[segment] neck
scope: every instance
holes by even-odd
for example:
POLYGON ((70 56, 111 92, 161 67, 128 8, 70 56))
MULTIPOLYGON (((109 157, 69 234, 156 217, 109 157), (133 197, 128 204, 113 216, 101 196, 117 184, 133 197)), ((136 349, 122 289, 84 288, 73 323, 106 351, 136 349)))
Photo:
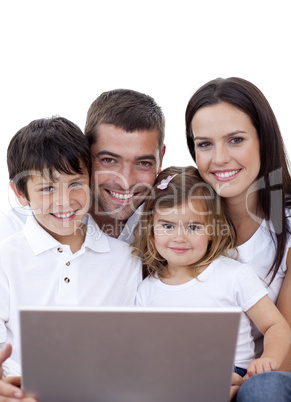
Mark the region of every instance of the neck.
POLYGON ((247 197, 249 198, 243 197, 243 199, 225 198, 224 200, 227 211, 236 230, 237 237, 236 246, 238 246, 244 243, 249 240, 259 227, 263 219, 263 214, 259 207, 258 202, 258 198, 257 193, 254 192, 247 197))
POLYGON ((109 216, 103 213, 101 214, 94 212, 93 207, 90 211, 90 213, 92 217, 102 231, 111 237, 118 238, 122 231, 127 221, 126 220, 124 221, 112 218, 109 216))
MULTIPOLYGON (((169 264, 167 268, 168 268, 168 275, 165 277, 159 279, 164 283, 170 285, 180 285, 185 283, 188 282, 193 279, 196 275, 194 275, 192 268, 188 266, 173 266, 169 264)), ((198 272, 199 275, 205 268, 198 272)))

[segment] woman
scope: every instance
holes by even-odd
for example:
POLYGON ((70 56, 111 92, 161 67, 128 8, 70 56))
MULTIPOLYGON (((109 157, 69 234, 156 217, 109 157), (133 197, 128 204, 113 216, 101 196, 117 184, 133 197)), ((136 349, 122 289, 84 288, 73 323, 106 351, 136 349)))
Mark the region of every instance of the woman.
MULTIPOLYGON (((203 178, 223 199, 225 211, 233 222, 236 232, 236 245, 238 252, 238 259, 253 266, 258 275, 268 289, 269 294, 291 326, 291 310, 288 295, 291 295, 291 236, 290 232, 291 222, 291 178, 288 169, 288 160, 276 118, 268 102, 260 90, 251 83, 240 78, 229 78, 210 81, 195 92, 188 104, 186 111, 186 133, 189 150, 203 178)), ((257 354, 261 352, 261 335, 254 327, 254 337, 256 342, 257 354)), ((281 373, 270 376, 269 387, 276 389, 281 373)), ((291 372, 291 352, 280 368, 291 372)), ((252 380, 252 385, 258 387, 263 376, 255 376, 252 380)), ((238 398, 244 398, 244 388, 250 390, 247 381, 238 394, 238 398)), ((263 395, 261 400, 268 401, 267 395, 263 395)), ((286 376, 291 379, 291 373, 286 376)), ((248 399, 237 399, 243 401, 248 399)))

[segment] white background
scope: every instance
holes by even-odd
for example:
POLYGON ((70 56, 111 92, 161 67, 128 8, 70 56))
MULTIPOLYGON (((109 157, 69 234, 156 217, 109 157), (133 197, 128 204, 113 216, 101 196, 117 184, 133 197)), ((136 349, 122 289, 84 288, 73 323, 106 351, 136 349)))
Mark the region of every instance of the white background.
POLYGON ((163 167, 175 164, 181 166, 193 163, 186 147, 184 116, 186 105, 195 90, 209 80, 219 77, 239 76, 251 81, 260 88, 269 101, 277 117, 289 155, 291 151, 291 140, 289 118, 291 111, 291 62, 290 51, 291 43, 290 0, 284 0, 198 0, 104 0, 100 1, 80 0, 49 0, 10 0, 0 2, 0 43, 1 47, 0 72, 0 105, 1 121, 0 144, 1 210, 8 208, 12 198, 8 194, 8 177, 6 165, 6 149, 11 138, 17 130, 34 119, 56 115, 67 117, 84 129, 87 110, 92 102, 101 92, 116 88, 130 88, 149 94, 161 105, 166 117, 166 140, 167 150, 163 167))

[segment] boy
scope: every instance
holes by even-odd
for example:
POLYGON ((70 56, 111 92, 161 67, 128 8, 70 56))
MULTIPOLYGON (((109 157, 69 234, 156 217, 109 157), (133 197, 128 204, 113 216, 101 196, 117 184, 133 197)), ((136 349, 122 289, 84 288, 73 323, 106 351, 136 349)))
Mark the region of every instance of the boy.
POLYGON ((141 264, 139 260, 131 257, 131 249, 127 244, 104 234, 87 212, 90 207, 90 183, 91 161, 90 148, 86 138, 76 125, 61 117, 42 119, 32 122, 17 132, 8 146, 7 160, 11 187, 21 205, 31 207, 33 215, 29 216, 23 230, 2 241, 0 245, 0 350, 7 341, 13 344, 13 355, 3 365, 4 375, 20 375, 20 346, 18 316, 18 305, 68 305, 85 306, 108 305, 133 305, 137 287, 141 280, 141 264))

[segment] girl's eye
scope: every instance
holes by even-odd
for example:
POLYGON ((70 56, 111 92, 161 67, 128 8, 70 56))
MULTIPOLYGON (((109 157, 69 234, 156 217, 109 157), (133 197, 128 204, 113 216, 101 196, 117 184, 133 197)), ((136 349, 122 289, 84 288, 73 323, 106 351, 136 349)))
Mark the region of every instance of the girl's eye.
POLYGON ((167 230, 175 229, 173 228, 175 227, 171 224, 163 224, 163 228, 167 230))
POLYGON ((188 228, 190 231, 195 231, 202 230, 203 226, 204 225, 194 224, 190 224, 189 223, 188 228))

